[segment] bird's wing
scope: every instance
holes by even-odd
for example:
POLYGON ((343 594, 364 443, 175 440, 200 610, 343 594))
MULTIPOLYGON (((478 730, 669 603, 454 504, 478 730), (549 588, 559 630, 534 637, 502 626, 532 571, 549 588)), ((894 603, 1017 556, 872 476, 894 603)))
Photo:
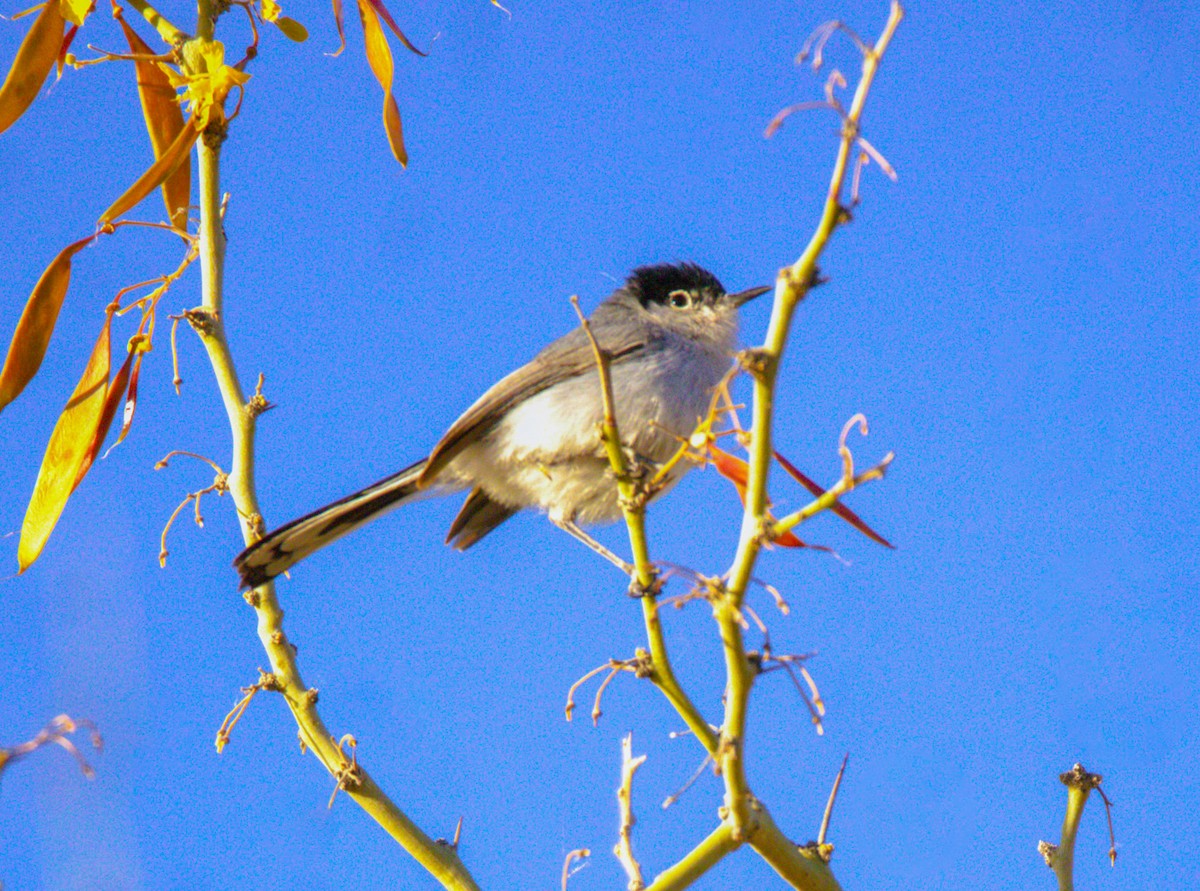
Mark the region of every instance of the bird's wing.
MULTIPOLYGON (((468 445, 498 422, 508 411, 521 402, 554 385, 585 373, 595 373, 596 363, 590 343, 582 330, 576 329, 549 345, 530 362, 503 378, 489 389, 465 412, 461 415, 443 436, 432 451, 419 481, 419 486, 427 486, 468 445)), ((650 338, 644 337, 617 344, 606 343, 601 337, 601 344, 613 365, 629 359, 645 349, 650 338)))

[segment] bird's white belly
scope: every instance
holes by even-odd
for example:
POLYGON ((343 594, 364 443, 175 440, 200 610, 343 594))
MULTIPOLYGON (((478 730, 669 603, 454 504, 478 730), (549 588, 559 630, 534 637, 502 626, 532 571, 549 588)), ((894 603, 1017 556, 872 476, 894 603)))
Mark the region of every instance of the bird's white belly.
MULTIPOLYGON (((572 520, 585 524, 610 522, 621 517, 617 489, 600 440, 603 413, 599 375, 589 374, 557 384, 515 405, 488 435, 465 449, 452 463, 451 473, 474 481, 494 500, 518 508, 536 506, 557 520, 572 520)), ((689 343, 665 348, 617 365, 612 369, 614 402, 621 439, 641 461, 656 464, 669 459, 707 411, 712 389, 728 367, 729 357, 722 353, 700 351, 689 343)), ((665 488, 670 488, 688 468, 682 461, 665 488)))

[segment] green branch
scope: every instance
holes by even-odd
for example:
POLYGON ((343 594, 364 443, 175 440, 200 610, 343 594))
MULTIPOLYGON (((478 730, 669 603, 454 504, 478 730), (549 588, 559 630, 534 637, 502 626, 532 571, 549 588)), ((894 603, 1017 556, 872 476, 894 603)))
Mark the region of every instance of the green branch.
POLYGON ((738 848, 741 843, 735 839, 733 827, 728 822, 723 822, 695 848, 679 861, 656 877, 651 885, 646 887, 646 891, 679 891, 697 880, 725 856, 738 848))
POLYGON ((632 477, 619 434, 614 403, 609 357, 595 338, 588 321, 580 309, 577 297, 572 297, 572 304, 593 350, 600 383, 603 409, 600 437, 616 480, 620 505, 627 528, 634 561, 634 576, 642 605, 643 618, 651 656, 651 680, 666 697, 710 755, 716 756, 718 741, 716 735, 682 688, 674 673, 668 654, 657 602, 657 571, 650 558, 645 523, 645 505, 648 497, 632 477))
POLYGON ((838 225, 848 221, 848 214, 841 200, 851 155, 859 139, 861 116, 880 61, 903 16, 903 7, 894 0, 883 32, 873 47, 864 47, 861 76, 850 107, 844 116, 839 147, 822 215, 806 248, 794 264, 781 270, 777 278, 773 309, 764 344, 752 353, 754 381, 753 423, 750 442, 750 466, 741 534, 737 553, 729 574, 729 591, 738 606, 742 602, 763 542, 767 517, 767 483, 772 454, 771 434, 777 373, 795 310, 818 279, 817 261, 838 225))
MULTIPOLYGON (((1068 789, 1067 806, 1060 841, 1057 845, 1041 841, 1038 848, 1046 863, 1055 874, 1059 891, 1073 891, 1073 868, 1076 837, 1086 803, 1092 790, 1097 790, 1103 796, 1100 786, 1103 778, 1099 775, 1089 773, 1077 762, 1070 772, 1060 774, 1060 780, 1068 789)), ((1114 840, 1109 852, 1110 858, 1115 864, 1116 849, 1114 840)), ((1111 815, 1109 817, 1110 839, 1112 831, 1111 815)), ((1109 802, 1105 799, 1106 809, 1109 802)))
POLYGON ((145 0, 126 0, 159 34, 162 39, 171 46, 179 46, 188 39, 188 35, 165 18, 152 6, 145 0))
MULTIPOLYGON (((446 888, 456 891, 477 891, 477 887, 452 846, 433 841, 390 800, 354 758, 349 759, 324 724, 316 708, 317 692, 305 685, 299 671, 294 650, 283 629, 283 612, 271 582, 246 594, 257 615, 257 632, 270 660, 272 674, 297 723, 303 745, 312 751, 347 793, 446 888)), ((202 308, 187 315, 198 332, 209 357, 231 429, 234 456, 228 483, 246 545, 254 542, 262 534, 262 519, 257 499, 254 475, 254 441, 257 417, 267 406, 260 393, 247 402, 225 336, 223 314, 223 275, 225 247, 219 181, 220 135, 206 133, 199 143, 200 201, 200 255, 203 301, 202 308)), ((200 33, 204 31, 206 3, 201 0, 200 33)))

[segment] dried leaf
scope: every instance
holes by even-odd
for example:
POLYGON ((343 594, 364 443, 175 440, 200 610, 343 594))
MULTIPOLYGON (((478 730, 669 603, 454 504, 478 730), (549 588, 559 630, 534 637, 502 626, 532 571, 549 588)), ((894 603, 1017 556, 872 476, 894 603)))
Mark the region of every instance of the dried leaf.
POLYGON ((393 32, 410 51, 420 56, 427 56, 427 53, 423 52, 415 47, 408 39, 399 28, 394 19, 381 0, 367 0, 374 10, 387 24, 393 32))
POLYGON ((408 158, 404 144, 401 120, 397 105, 392 94, 394 67, 392 54, 374 9, 369 3, 359 0, 359 8, 363 26, 366 54, 374 75, 384 89, 383 122, 392 152, 402 167, 406 167, 408 158))
POLYGON ((374 7, 368 0, 358 0, 358 6, 363 27, 366 54, 372 71, 384 90, 383 121, 393 154, 404 168, 407 164, 407 154, 404 146, 400 115, 392 93, 392 85, 394 69, 392 54, 374 7))
POLYGON ((135 354, 130 352, 118 372, 108 386, 100 416, 94 434, 77 472, 71 491, 74 492, 88 472, 106 438, 116 413, 116 409, 121 402, 130 378, 131 364, 135 354))
MULTIPOLYGON (((867 537, 879 544, 888 548, 895 549, 893 545, 873 530, 850 509, 839 501, 830 508, 833 512, 867 537)), ((802 473, 776 450, 774 457, 787 473, 803 486, 814 496, 819 497, 825 494, 826 490, 802 473)))
POLYGON ((15 330, 3 368, 0 372, 0 411, 16 398, 36 373, 45 355, 55 324, 69 285, 72 258, 77 252, 94 241, 95 235, 76 242, 63 249, 41 275, 28 300, 15 330))
MULTIPOLYGON (((168 76, 154 61, 138 60, 135 64, 139 96, 148 133, 156 160, 162 158, 178 137, 185 125, 181 107, 175 90, 168 76)), ((191 194, 191 152, 162 183, 162 193, 168 216, 174 226, 186 230, 191 194)), ((154 55, 153 51, 123 18, 118 17, 132 55, 154 55)))
POLYGON ((0 134, 8 129, 31 105, 55 62, 63 41, 65 24, 58 2, 51 0, 41 10, 22 42, 3 85, 0 89, 0 134))
MULTIPOLYGON (((144 340, 138 344, 133 361, 132 371, 129 381, 128 391, 123 411, 122 425, 117 438, 102 457, 107 458, 108 454, 125 439, 130 429, 136 408, 141 363, 145 352, 149 350, 149 340, 144 340)), ((131 340, 130 348, 134 348, 131 340)))
POLYGON ((102 329, 79 383, 59 418, 51 435, 25 516, 18 546, 19 572, 23 572, 37 559, 54 527, 74 487, 96 432, 106 400, 110 365, 110 332, 112 315, 110 311, 106 316, 102 329))
POLYGON ((300 43, 305 42, 309 36, 306 27, 299 22, 286 16, 280 16, 273 22, 287 38, 295 42, 300 43))
POLYGON ((328 55, 335 57, 341 54, 345 48, 344 15, 342 0, 332 0, 333 12, 339 40, 339 45, 338 49, 328 55))
POLYGON ((186 123, 173 142, 146 172, 119 198, 106 210, 99 220, 101 226, 108 224, 135 206, 151 192, 165 182, 190 156, 190 152, 199 135, 196 119, 193 115, 186 123))

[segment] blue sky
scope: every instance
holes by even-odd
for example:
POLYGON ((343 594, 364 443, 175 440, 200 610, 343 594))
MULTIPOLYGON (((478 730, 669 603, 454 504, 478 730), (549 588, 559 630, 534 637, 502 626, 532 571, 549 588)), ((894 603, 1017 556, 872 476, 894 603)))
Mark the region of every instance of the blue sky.
MULTIPOLYGON (((783 676, 763 677, 751 702, 750 780, 787 834, 811 839, 842 754, 852 754, 832 828, 835 873, 846 888, 1053 888, 1034 845, 1057 837, 1065 794, 1055 777, 1077 760, 1106 777, 1122 856, 1110 871, 1102 809, 1089 804, 1077 853, 1078 888, 1195 888, 1195 800, 1200 793, 1197 436, 1200 245, 1195 7, 1188 4, 912 4, 872 93, 864 132, 900 171, 895 185, 870 169, 854 224, 838 233, 822 265, 830 280, 800 309, 782 376, 777 438, 786 454, 817 479, 835 479, 837 431, 858 410, 872 421, 859 460, 897 453, 890 475, 848 502, 899 547, 889 553, 826 517, 804 535, 841 553, 774 551, 758 567, 794 606, 786 619, 761 602, 777 651, 820 652, 810 665, 830 709, 822 738, 783 676)), ((259 425, 259 495, 273 525, 414 461, 486 386, 574 324, 569 294, 593 307, 633 265, 686 258, 710 267, 731 290, 763 283, 799 253, 817 216, 834 150, 836 121, 817 112, 793 118, 768 142, 761 129, 781 106, 820 96, 821 81, 791 61, 810 28, 834 16, 873 36, 884 23, 885 2, 572 4, 559 9, 425 1, 392 10, 428 59, 397 54, 397 92, 412 163, 402 173, 389 155, 355 21, 342 58, 326 5, 284 4, 314 35, 299 47, 268 31, 225 156, 229 243, 227 326, 245 383, 263 371, 275 408, 259 425)), ((37 566, 2 583, 0 744, 23 740, 61 711, 94 719, 108 742, 90 783, 55 749, 6 770, 0 790, 0 877, 6 888, 433 887, 418 868, 347 800, 325 809, 331 782, 312 757, 299 758, 291 718, 276 698, 256 699, 220 757, 211 746, 216 727, 265 659, 229 564, 239 545, 229 499, 204 502, 205 529, 181 520, 171 532, 168 568, 157 567, 158 533, 180 497, 211 482, 211 470, 185 460, 150 469, 170 449, 190 449, 228 464, 228 435, 199 343, 180 331, 183 397, 174 396, 165 337, 146 360, 134 432, 78 490, 37 566)), ((457 504, 446 499, 399 511, 303 564, 280 588, 292 640, 330 728, 355 734, 371 773, 430 834, 447 835, 464 815, 463 857, 485 888, 554 888, 567 850, 594 850, 572 891, 624 884, 613 857, 620 735, 651 758, 637 776, 635 845, 648 875, 667 867, 712 827, 721 785, 707 776, 668 812, 657 805, 697 767, 699 752, 654 690, 622 677, 609 688, 599 729, 561 720, 566 688, 586 670, 643 644, 639 611, 608 566, 535 516, 521 517, 461 556, 440 544, 457 504)), ((109 64, 66 74, 0 141, 4 341, 42 268, 148 165, 149 153, 128 69, 109 64)), ((16 536, 47 436, 80 371, 107 302, 118 288, 173 268, 178 249, 164 237, 125 231, 81 255, 44 370, 0 419, 0 554, 15 571, 16 536)), ((692 475, 650 513, 654 556, 713 573, 727 568, 739 528, 731 489, 711 471, 692 475)), ((680 675, 706 714, 719 714, 720 655, 706 610, 695 605, 666 620, 680 675)), ((758 886, 771 872, 744 850, 699 882, 701 888, 758 886)), ((109 49, 121 35, 101 11, 82 36, 109 49)), ((170 313, 200 302, 191 276, 165 299, 170 313)), ((0 23, 0 59, 11 60, 25 26, 0 23)), ((744 341, 762 338, 768 306, 745 312, 744 341)), ((798 507, 804 496, 776 475, 775 502, 798 507)), ((231 15, 218 32, 240 47, 244 24, 231 15)), ((849 46, 836 41, 830 62, 852 71, 849 46)), ((597 533, 621 548, 621 528, 597 533)))

